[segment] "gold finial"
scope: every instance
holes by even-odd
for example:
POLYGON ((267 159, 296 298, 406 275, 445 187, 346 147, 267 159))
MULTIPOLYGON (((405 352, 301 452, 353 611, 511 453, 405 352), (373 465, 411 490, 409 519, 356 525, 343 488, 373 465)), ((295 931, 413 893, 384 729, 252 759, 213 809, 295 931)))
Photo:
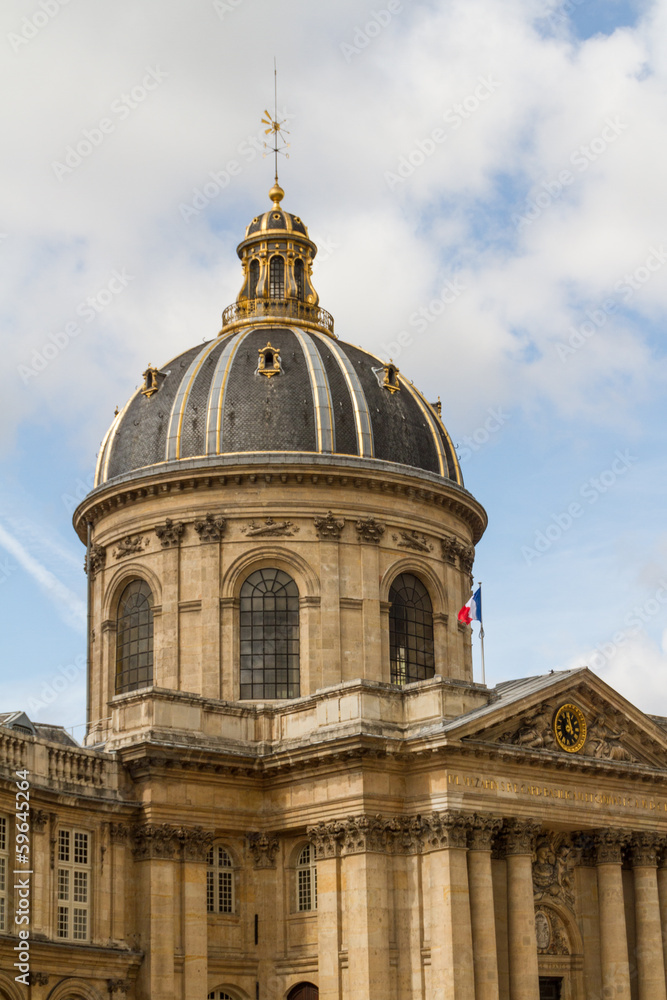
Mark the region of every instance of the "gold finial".
POLYGON ((116 405, 114 413, 114 417, 118 416, 119 412, 119 409, 117 405, 116 405))
POLYGON ((272 188, 269 192, 269 197, 270 197, 275 208, 280 208, 280 203, 284 197, 285 193, 281 186, 276 182, 272 188))
POLYGON ((277 72, 276 61, 274 57, 274 113, 273 118, 268 110, 264 111, 265 116, 261 119, 263 124, 270 126, 264 130, 266 135, 273 135, 273 145, 264 143, 266 149, 274 152, 275 178, 275 183, 269 194, 275 207, 278 208, 285 193, 278 183, 278 154, 282 153, 288 159, 289 155, 286 151, 289 147, 289 143, 284 142, 284 136, 289 134, 283 127, 286 121, 279 121, 277 114, 277 72), (283 143, 282 147, 279 142, 283 143))

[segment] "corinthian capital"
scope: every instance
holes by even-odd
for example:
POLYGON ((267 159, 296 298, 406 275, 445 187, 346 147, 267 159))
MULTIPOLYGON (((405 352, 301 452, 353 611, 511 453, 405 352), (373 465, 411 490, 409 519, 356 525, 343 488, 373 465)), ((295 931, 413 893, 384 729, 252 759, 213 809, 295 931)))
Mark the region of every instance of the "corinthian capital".
POLYGON ((633 867, 656 867, 658 863, 658 855, 663 845, 664 841, 660 835, 649 832, 633 833, 629 846, 630 860, 633 867))
POLYGON ((490 817, 474 814, 471 818, 470 825, 468 829, 468 846, 469 850, 478 851, 491 851, 493 839, 501 827, 503 822, 501 818, 490 817))
POLYGON ((432 849, 453 848, 466 848, 468 831, 472 824, 473 817, 457 811, 451 811, 435 812, 425 819, 427 830, 426 838, 432 849))
POLYGON ((594 832, 594 839, 596 855, 596 864, 614 863, 619 864, 622 862, 622 852, 624 847, 630 839, 630 835, 627 831, 623 831, 606 829, 599 829, 594 832))
POLYGON ((190 829, 186 828, 181 828, 178 833, 183 849, 183 856, 185 860, 190 861, 202 862, 207 860, 208 854, 212 846, 214 837, 212 832, 204 831, 203 828, 198 826, 190 829))
POLYGON ((179 844, 179 831, 167 824, 155 825, 146 824, 135 828, 133 832, 133 854, 137 860, 148 860, 155 859, 168 860, 174 858, 179 844))
POLYGON ((504 852, 505 856, 520 855, 532 855, 534 851, 536 836, 542 825, 534 819, 526 819, 510 818, 503 821, 502 833, 504 852))

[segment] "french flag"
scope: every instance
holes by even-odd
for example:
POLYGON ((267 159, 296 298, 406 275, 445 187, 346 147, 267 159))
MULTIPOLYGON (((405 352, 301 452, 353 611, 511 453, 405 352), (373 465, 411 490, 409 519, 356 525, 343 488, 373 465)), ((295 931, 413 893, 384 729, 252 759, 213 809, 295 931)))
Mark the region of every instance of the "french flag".
POLYGON ((458 614, 458 620, 463 623, 468 625, 475 621, 483 622, 482 621, 481 588, 481 584, 472 597, 468 604, 461 609, 458 614))

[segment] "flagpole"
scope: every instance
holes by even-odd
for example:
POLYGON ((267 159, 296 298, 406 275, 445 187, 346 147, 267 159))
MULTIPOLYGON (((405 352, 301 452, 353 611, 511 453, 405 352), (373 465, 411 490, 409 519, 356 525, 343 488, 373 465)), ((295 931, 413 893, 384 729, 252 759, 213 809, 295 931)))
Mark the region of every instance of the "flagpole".
POLYGON ((484 640, 484 632, 482 619, 483 615, 482 609, 483 605, 482 598, 482 585, 479 581, 480 601, 480 631, 481 653, 482 675, 482 683, 486 685, 485 676, 484 640))

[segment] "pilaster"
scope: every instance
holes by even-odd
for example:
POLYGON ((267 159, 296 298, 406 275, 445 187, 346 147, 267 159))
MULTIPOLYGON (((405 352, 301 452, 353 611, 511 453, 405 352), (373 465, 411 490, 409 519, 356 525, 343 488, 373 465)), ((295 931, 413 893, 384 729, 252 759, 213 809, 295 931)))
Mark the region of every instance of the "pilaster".
POLYGON ((133 855, 139 870, 138 922, 141 946, 146 954, 138 976, 138 993, 154 1000, 172 1000, 176 994, 174 962, 175 941, 174 926, 174 910, 176 903, 176 890, 175 867, 180 847, 178 830, 165 824, 139 826, 133 832, 133 855))
POLYGON ((183 951, 184 956, 183 971, 183 981, 184 995, 190 1000, 206 1000, 207 994, 208 960, 207 935, 207 903, 206 864, 208 853, 213 843, 213 834, 199 828, 179 830, 182 847, 183 951))
POLYGON ((493 838, 503 823, 501 819, 475 815, 468 831, 468 879, 469 883, 475 993, 475 1000, 499 1000, 499 983, 491 855, 493 838))

